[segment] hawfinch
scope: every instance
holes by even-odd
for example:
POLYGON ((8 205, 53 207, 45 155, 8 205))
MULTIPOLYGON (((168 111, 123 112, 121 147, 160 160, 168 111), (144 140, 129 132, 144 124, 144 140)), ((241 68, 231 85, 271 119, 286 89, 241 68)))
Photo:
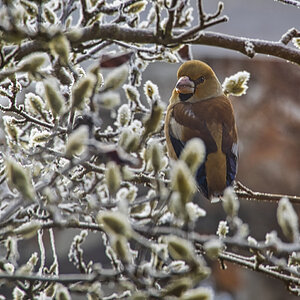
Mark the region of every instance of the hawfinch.
POLYGON ((197 137, 202 139, 206 148, 206 155, 205 160, 199 167, 196 173, 196 180, 200 190, 208 198, 215 196, 220 196, 225 188, 233 183, 237 170, 237 132, 233 110, 230 100, 224 95, 221 85, 214 72, 208 65, 203 62, 195 60, 190 60, 181 65, 177 73, 178 80, 170 98, 167 110, 164 130, 165 130, 166 141, 169 157, 173 159, 178 159, 186 143, 191 139, 197 137))

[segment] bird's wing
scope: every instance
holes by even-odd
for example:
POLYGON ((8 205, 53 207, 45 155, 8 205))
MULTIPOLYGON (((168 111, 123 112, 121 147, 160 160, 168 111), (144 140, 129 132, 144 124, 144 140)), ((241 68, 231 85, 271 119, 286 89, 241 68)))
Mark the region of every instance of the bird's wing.
POLYGON ((203 165, 198 169, 197 180, 199 184, 205 187, 205 177, 210 170, 220 173, 215 176, 214 183, 216 187, 224 185, 224 188, 232 183, 235 177, 237 166, 237 136, 232 106, 226 97, 222 96, 194 103, 180 102, 173 106, 170 118, 169 135, 172 146, 178 158, 187 141, 192 138, 196 137, 200 138, 204 141, 206 148, 206 166, 203 165), (219 184, 216 180, 222 181, 219 184), (221 172, 224 175, 220 176, 221 172))

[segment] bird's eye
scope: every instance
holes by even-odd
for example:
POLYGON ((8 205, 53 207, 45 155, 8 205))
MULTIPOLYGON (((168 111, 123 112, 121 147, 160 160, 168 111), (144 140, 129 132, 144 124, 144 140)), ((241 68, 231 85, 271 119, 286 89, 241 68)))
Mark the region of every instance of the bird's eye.
POLYGON ((194 81, 195 85, 202 83, 205 81, 205 77, 204 76, 200 76, 197 80, 194 81))

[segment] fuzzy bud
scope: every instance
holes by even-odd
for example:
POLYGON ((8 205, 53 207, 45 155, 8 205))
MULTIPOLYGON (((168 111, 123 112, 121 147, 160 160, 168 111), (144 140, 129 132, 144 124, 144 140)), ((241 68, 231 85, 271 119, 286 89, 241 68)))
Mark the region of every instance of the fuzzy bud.
POLYGON ((203 217, 206 216, 206 211, 198 206, 197 204, 191 202, 187 202, 189 203, 186 203, 185 208, 186 211, 190 221, 196 221, 199 217, 203 217))
POLYGON ((162 158, 162 147, 159 143, 155 142, 154 141, 150 147, 150 158, 154 172, 155 172, 155 174, 159 172, 162 167, 163 163, 162 158))
POLYGON ((232 187, 228 187, 224 190, 224 194, 222 200, 223 200, 222 203, 224 210, 228 216, 233 217, 237 215, 239 208, 240 203, 232 187))
POLYGON ((150 116, 147 117, 144 122, 145 130, 144 135, 147 136, 151 133, 153 133, 158 130, 158 127, 159 129, 161 118, 162 120, 163 108, 161 104, 160 105, 157 101, 153 103, 152 108, 150 115, 150 116))
POLYGON ((61 64, 65 66, 68 65, 70 50, 70 44, 66 36, 61 33, 58 33, 52 38, 49 44, 49 47, 53 55, 54 55, 58 56, 61 64))
POLYGON ((50 24, 55 24, 57 19, 56 16, 56 15, 52 10, 45 6, 44 8, 44 12, 45 18, 50 24))
POLYGON ((136 133, 129 129, 125 128, 122 132, 119 138, 119 146, 123 148, 126 152, 131 153, 129 152, 134 152, 138 150, 140 140, 140 136, 136 133))
POLYGON ((72 93, 72 108, 79 109, 81 109, 83 103, 85 99, 91 96, 94 84, 95 84, 95 76, 91 74, 90 74, 85 77, 83 77, 78 81, 76 85, 73 86, 72 93))
POLYGON ((64 109, 64 100, 58 89, 55 85, 54 81, 50 80, 46 80, 44 83, 46 99, 49 106, 54 117, 58 116, 64 109))
POLYGON ((126 13, 132 14, 136 14, 139 13, 144 10, 147 4, 147 1, 138 1, 140 2, 136 2, 132 4, 126 8, 126 13))
POLYGON ((110 196, 111 195, 115 195, 119 188, 121 183, 121 175, 119 167, 115 162, 109 162, 106 167, 105 174, 106 184, 108 188, 110 196))
POLYGON ((217 239, 212 239, 204 243, 204 249, 206 253, 207 256, 212 259, 217 259, 224 246, 224 245, 221 240, 217 239))
POLYGON ((118 109, 117 118, 117 124, 118 124, 122 127, 127 126, 129 123, 131 119, 131 112, 130 108, 128 104, 124 104, 118 109))
POLYGON ((180 159, 184 161, 191 171, 194 175, 202 162, 203 163, 205 156, 206 151, 205 150, 205 146, 202 140, 198 138, 194 138, 190 140, 189 140, 183 150, 180 156, 180 159))
POLYGON ((139 92, 136 87, 135 87, 131 85, 127 84, 123 86, 123 88, 125 92, 127 99, 135 103, 139 106, 140 106, 140 96, 139 92))
POLYGON ((225 238, 229 231, 229 227, 227 225, 227 221, 220 221, 218 227, 216 234, 221 238, 225 238))
POLYGON ((178 299, 183 293, 190 289, 193 285, 193 281, 188 277, 183 277, 173 281, 169 284, 167 285, 165 290, 163 293, 163 294, 165 297, 170 296, 175 296, 175 299, 178 299))
POLYGON ((116 68, 111 72, 110 72, 106 78, 104 85, 104 90, 115 89, 119 88, 126 80, 128 76, 128 68, 126 65, 122 65, 121 67, 116 68))
POLYGON ((101 105, 107 109, 112 109, 120 104, 121 100, 120 98, 120 94, 116 92, 109 91, 101 95, 101 105))
POLYGON ((184 261, 189 264, 189 263, 194 262, 195 258, 194 249, 192 244, 188 240, 180 238, 176 236, 169 236, 167 237, 167 241, 168 249, 169 253, 174 260, 180 260, 184 261))
POLYGON ((113 249, 116 253, 120 260, 124 263, 129 263, 131 260, 131 255, 129 247, 127 238, 123 236, 118 235, 112 239, 112 247, 113 249))
POLYGON ((104 212, 100 212, 97 216, 97 221, 100 226, 103 226, 103 229, 109 234, 117 235, 121 235, 125 237, 130 238, 132 234, 132 231, 131 226, 126 216, 123 214, 119 212, 110 212, 106 211, 104 212))
POLYGON ((28 14, 29 16, 34 17, 37 15, 38 11, 38 9, 35 3, 32 2, 34 1, 21 0, 20 2, 22 6, 23 6, 25 10, 28 14))
POLYGON ((35 197, 35 193, 32 185, 30 176, 29 175, 23 167, 18 163, 12 159, 10 159, 6 161, 6 167, 8 179, 10 184, 12 184, 22 195, 25 199, 33 201, 35 197))
POLYGON ((159 94, 157 85, 152 82, 153 81, 148 80, 144 85, 144 92, 147 98, 149 103, 153 102, 159 98, 159 94))
POLYGON ((62 285, 58 285, 55 295, 55 300, 71 300, 71 296, 67 288, 62 285))
POLYGON ((41 227, 41 223, 37 220, 32 220, 32 221, 25 223, 13 230, 16 235, 23 237, 21 238, 29 239, 35 236, 36 236, 37 232, 41 227))
POLYGON ((222 85, 224 93, 227 95, 241 96, 241 95, 246 94, 246 92, 248 88, 247 83, 250 77, 250 73, 246 71, 241 71, 229 77, 226 77, 222 85))
POLYGON ((186 203, 190 201, 192 197, 196 190, 196 184, 195 180, 187 166, 183 161, 176 161, 172 170, 171 177, 171 181, 172 189, 180 194, 181 198, 182 201, 186 203))
POLYGON ((38 53, 36 52, 25 57, 21 62, 19 71, 22 72, 27 72, 34 73, 40 68, 41 68, 48 58, 47 54, 43 53, 38 53))
POLYGON ((42 114, 45 104, 41 97, 33 93, 30 92, 26 94, 25 97, 24 103, 27 110, 28 111, 33 111, 31 112, 42 114))
POLYGON ((75 155, 79 155, 82 154, 87 143, 88 137, 89 135, 87 126, 80 126, 80 127, 71 133, 69 137, 68 142, 66 146, 66 150, 65 152, 67 157, 71 158, 75 155))
POLYGON ((297 241, 299 236, 298 221, 298 217, 293 207, 288 198, 282 198, 279 202, 277 210, 277 220, 285 236, 291 241, 297 241))
POLYGON ((214 299, 214 295, 212 289, 205 287, 201 287, 194 289, 190 289, 185 292, 180 299, 183 300, 212 300, 214 299))
POLYGON ((15 119, 9 116, 4 116, 2 117, 4 121, 5 131, 13 141, 17 142, 20 134, 20 130, 16 125, 14 121, 15 119))

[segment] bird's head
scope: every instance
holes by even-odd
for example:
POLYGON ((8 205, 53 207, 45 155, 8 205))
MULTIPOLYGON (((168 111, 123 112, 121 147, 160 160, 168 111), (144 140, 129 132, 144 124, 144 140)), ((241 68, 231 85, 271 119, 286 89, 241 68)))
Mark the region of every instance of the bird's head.
POLYGON ((178 70, 177 75, 178 80, 175 89, 176 93, 178 93, 180 101, 195 102, 223 95, 222 87, 214 72, 208 65, 203 62, 196 60, 192 60, 186 62, 180 66, 178 70))

